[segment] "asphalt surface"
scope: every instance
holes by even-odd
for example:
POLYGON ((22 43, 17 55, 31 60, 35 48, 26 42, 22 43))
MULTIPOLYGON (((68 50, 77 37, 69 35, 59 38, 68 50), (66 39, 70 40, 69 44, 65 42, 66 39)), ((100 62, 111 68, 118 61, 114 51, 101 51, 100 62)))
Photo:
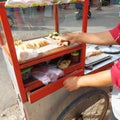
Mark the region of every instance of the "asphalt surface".
MULTIPOLYGON (((15 93, 15 92, 12 85, 5 62, 3 58, 2 51, 1 47, 0 49, 0 115, 1 113, 0 120, 6 120, 4 119, 3 119, 4 113, 4 111, 6 115, 7 114, 6 110, 11 109, 12 112, 14 110, 12 109, 20 110, 15 108, 17 104, 15 93)), ((115 26, 120 20, 120 18, 118 12, 118 5, 112 5, 110 6, 104 7, 103 6, 101 11, 97 11, 95 7, 93 8, 91 8, 92 16, 88 21, 88 32, 96 32, 108 30, 115 26)), ((61 24, 63 30, 65 31, 69 31, 70 27, 71 27, 73 31, 79 31, 79 27, 76 25, 81 23, 81 20, 75 22, 75 24, 72 21, 74 20, 75 21, 75 18, 72 18, 71 15, 75 14, 74 11, 71 11, 74 13, 69 14, 60 24, 61 24)), ((25 31, 18 32, 22 34, 25 31)), ((16 120, 18 119, 14 119, 12 120, 16 120)))

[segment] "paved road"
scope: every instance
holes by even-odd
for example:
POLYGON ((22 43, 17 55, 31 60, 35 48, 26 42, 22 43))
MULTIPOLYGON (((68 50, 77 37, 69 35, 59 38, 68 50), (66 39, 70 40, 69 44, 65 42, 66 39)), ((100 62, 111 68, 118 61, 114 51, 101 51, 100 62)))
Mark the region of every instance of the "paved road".
MULTIPOLYGON (((111 28, 117 24, 120 20, 120 18, 118 16, 118 6, 116 5, 113 6, 105 7, 102 8, 102 11, 96 11, 96 8, 91 8, 92 16, 92 17, 93 18, 89 19, 88 26, 88 32, 94 32, 107 30, 111 28)), ((17 102, 16 101, 15 93, 10 80, 6 66, 6 65, 3 58, 1 48, 0 49, 0 113, 4 113, 2 112, 6 110, 6 109, 11 107, 12 105, 14 110, 15 109, 14 104, 15 106, 17 102)), ((81 20, 77 21, 76 21, 74 17, 72 19, 71 15, 75 15, 74 11, 71 11, 74 13, 68 14, 68 16, 60 23, 62 30, 67 31, 69 31, 71 26, 72 31, 79 31, 80 29, 81 28, 77 25, 80 25, 82 21, 81 20), (75 23, 72 22, 74 21, 75 23)), ((6 119, 2 119, 2 117, 1 116, 0 120, 4 120, 6 119)), ((16 110, 18 110, 17 108, 16 110)), ((22 34, 22 31, 21 32, 22 34)))
POLYGON ((15 104, 16 103, 15 94, 13 88, 12 84, 11 86, 11 81, 9 76, 8 73, 5 62, 3 58, 2 51, 0 47, 0 113, 7 108, 15 104))

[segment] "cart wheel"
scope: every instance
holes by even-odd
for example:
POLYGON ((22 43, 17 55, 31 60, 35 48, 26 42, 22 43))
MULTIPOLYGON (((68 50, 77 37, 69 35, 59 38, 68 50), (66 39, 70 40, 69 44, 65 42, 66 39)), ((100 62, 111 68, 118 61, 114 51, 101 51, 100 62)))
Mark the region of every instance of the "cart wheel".
POLYGON ((99 89, 94 89, 96 90, 92 90, 82 95, 77 98, 64 109, 58 117, 57 120, 103 120, 107 111, 109 104, 109 98, 107 93, 103 90, 99 89))

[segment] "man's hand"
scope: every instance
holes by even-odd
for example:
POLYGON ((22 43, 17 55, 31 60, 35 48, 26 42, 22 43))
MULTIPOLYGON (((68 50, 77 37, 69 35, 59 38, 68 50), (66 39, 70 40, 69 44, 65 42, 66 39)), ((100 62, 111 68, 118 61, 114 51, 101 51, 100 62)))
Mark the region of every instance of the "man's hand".
POLYGON ((74 76, 70 77, 63 82, 64 87, 68 90, 71 91, 76 90, 81 87, 101 87, 111 85, 113 84, 111 77, 111 73, 110 70, 104 70, 106 71, 102 71, 97 73, 87 75, 79 76, 74 76))
POLYGON ((62 45, 64 41, 65 42, 68 42, 68 44, 75 44, 73 43, 77 42, 78 38, 78 33, 67 33, 63 35, 56 38, 58 41, 58 45, 62 45))
POLYGON ((69 91, 72 91, 78 89, 80 87, 78 81, 79 83, 79 78, 81 77, 74 76, 72 77, 70 77, 63 82, 64 87, 69 91))

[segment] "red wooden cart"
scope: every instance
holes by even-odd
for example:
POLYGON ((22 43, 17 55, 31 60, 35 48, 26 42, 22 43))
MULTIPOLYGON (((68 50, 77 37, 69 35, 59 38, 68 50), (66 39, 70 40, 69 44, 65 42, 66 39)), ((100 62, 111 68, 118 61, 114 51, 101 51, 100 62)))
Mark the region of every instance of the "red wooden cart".
MULTIPOLYGON (((0 45, 1 45, 4 57, 7 64, 8 70, 11 77, 12 81, 16 94, 18 103, 20 107, 22 114, 23 119, 30 120, 54 120, 58 119, 58 115, 62 112, 65 107, 71 103, 77 96, 82 94, 88 91, 93 88, 83 88, 77 91, 71 93, 67 91, 63 88, 63 81, 70 76, 76 75, 80 75, 79 76, 84 74, 85 56, 85 52, 86 46, 84 43, 76 44, 78 45, 73 45, 66 47, 59 47, 61 48, 54 49, 44 54, 34 58, 21 62, 18 61, 14 44, 14 38, 13 38, 11 30, 7 16, 5 5, 3 2, 0 2, 0 25, 1 29, 0 34, 0 45), (76 63, 71 65, 67 68, 63 70, 64 72, 64 76, 55 82, 47 85, 43 85, 43 83, 37 80, 33 79, 28 82, 23 82, 21 71, 22 69, 36 65, 52 59, 58 58, 67 54, 70 54, 75 51, 79 51, 80 55, 80 61, 76 63)), ((88 17, 87 15, 88 11, 88 7, 89 1, 85 0, 84 4, 83 9, 82 28, 81 32, 87 32, 87 23, 88 17)), ((53 5, 54 17, 54 28, 56 32, 59 32, 59 28, 58 5, 53 5)))

